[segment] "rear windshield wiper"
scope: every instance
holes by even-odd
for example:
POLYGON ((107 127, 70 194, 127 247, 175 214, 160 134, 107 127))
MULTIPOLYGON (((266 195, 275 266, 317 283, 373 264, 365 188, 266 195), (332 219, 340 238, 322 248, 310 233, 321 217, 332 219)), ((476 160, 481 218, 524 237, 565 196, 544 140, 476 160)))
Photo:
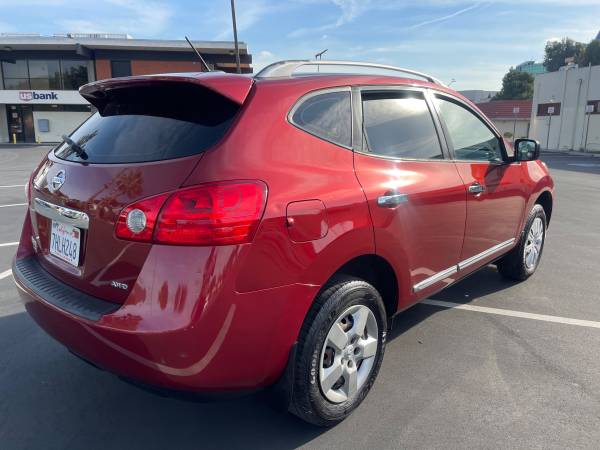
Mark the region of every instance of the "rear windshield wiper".
POLYGON ((84 149, 78 144, 69 137, 66 135, 62 135, 62 138, 64 142, 66 142, 76 155, 78 157, 82 159, 87 159, 87 155, 84 149))

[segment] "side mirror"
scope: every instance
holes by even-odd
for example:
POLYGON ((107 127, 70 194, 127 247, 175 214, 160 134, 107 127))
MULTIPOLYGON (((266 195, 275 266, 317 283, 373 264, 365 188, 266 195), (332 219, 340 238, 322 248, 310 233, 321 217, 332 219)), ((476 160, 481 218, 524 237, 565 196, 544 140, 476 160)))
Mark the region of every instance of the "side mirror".
POLYGON ((515 156, 515 161, 531 161, 539 159, 540 153, 540 145, 538 141, 530 139, 517 139, 514 144, 515 156))

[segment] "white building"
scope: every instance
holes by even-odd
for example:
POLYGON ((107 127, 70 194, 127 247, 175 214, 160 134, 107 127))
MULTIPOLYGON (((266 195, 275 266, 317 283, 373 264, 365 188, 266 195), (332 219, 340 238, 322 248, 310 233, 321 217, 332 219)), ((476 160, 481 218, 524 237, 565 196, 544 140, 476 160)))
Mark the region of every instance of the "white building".
POLYGON ((530 137, 539 141, 543 149, 560 150, 576 150, 600 152, 600 66, 591 66, 582 68, 573 67, 568 69, 537 75, 534 82, 534 92, 531 122, 530 137))

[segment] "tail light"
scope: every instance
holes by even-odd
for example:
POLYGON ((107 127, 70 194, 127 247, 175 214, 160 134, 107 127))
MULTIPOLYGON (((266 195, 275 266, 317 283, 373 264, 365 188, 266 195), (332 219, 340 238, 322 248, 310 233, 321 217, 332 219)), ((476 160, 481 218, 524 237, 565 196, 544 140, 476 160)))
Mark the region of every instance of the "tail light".
POLYGON ((35 171, 33 171, 29 177, 27 184, 24 186, 25 194, 27 201, 28 205, 31 201, 32 191, 33 185, 33 181, 35 173, 35 171))
POLYGON ((213 183, 182 189, 170 194, 164 194, 142 200, 124 208, 117 221, 116 230, 117 237, 129 240, 175 245, 227 245, 244 243, 251 241, 263 215, 267 194, 267 187, 262 181, 237 181, 213 183))

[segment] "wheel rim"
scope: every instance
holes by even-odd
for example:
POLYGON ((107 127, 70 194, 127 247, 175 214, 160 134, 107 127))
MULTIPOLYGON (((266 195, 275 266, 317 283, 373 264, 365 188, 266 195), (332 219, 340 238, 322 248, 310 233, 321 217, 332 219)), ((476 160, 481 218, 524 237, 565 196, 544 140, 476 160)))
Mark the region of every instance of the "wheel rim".
POLYGON ((543 221, 540 217, 536 217, 533 222, 528 233, 524 253, 524 261, 525 265, 528 270, 535 268, 539 260, 544 240, 544 226, 543 221))
POLYGON ((328 333, 321 351, 319 370, 319 380, 321 391, 330 402, 337 403, 342 403, 355 396, 368 379, 374 364, 378 348, 378 325, 374 314, 369 308, 363 305, 356 305, 347 309, 335 320, 328 333))

